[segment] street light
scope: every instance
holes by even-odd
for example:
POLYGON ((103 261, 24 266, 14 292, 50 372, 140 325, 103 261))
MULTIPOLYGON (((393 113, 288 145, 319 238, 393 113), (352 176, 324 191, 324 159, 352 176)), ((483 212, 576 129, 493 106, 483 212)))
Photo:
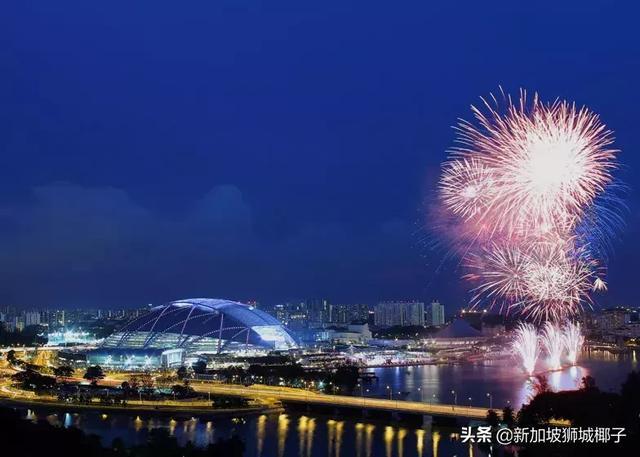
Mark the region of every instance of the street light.
POLYGON ((454 405, 457 406, 457 394, 455 390, 451 390, 451 393, 454 397, 454 405))
POLYGON ((422 387, 418 387, 417 389, 420 393, 421 402, 424 402, 424 395, 423 395, 424 393, 421 388, 422 387))
POLYGON ((493 409, 492 404, 492 397, 491 393, 487 393, 486 395, 489 399, 489 408, 492 409, 493 409))
POLYGON ((389 400, 392 400, 393 397, 391 396, 393 395, 392 390, 391 390, 389 385, 387 385, 386 388, 389 394, 389 400))
POLYGON ((430 403, 434 404, 436 401, 436 394, 434 394, 436 393, 432 394, 432 402, 430 403))
POLYGON ((469 404, 469 408, 471 408, 472 397, 468 397, 469 404))

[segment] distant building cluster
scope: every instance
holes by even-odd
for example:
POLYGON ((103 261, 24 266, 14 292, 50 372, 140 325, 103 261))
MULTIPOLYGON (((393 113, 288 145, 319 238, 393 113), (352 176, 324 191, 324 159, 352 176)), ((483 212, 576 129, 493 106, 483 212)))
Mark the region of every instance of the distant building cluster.
POLYGON ((379 327, 408 326, 425 326, 425 307, 423 302, 413 301, 390 301, 378 303, 375 308, 375 325, 379 327))
POLYGON ((265 311, 271 314, 288 327, 294 331, 306 329, 321 329, 327 326, 336 324, 343 325, 349 324, 355 322, 369 322, 370 316, 370 311, 368 305, 364 304, 335 304, 326 299, 293 302, 286 302, 270 307, 260 307, 265 311))
POLYGON ((43 325, 52 328, 64 327, 65 323, 65 310, 25 310, 10 306, 1 307, 0 316, 0 323, 4 331, 11 332, 22 332, 26 327, 43 325))
POLYGON ((637 308, 624 307, 621 306, 602 310, 598 312, 588 313, 584 318, 588 336, 594 339, 609 343, 620 344, 624 344, 627 340, 640 338, 640 310, 637 308))
POLYGON ((144 308, 130 309, 116 309, 53 309, 49 308, 39 309, 34 308, 26 309, 22 307, 10 306, 4 306, 0 308, 0 324, 4 330, 9 332, 22 331, 26 327, 37 325, 47 327, 52 331, 69 327, 77 327, 87 323, 99 320, 121 320, 125 321, 136 317, 148 311, 144 308))
POLYGON ((420 300, 386 301, 379 303, 372 307, 363 303, 334 303, 327 299, 314 299, 310 300, 285 302, 271 306, 263 306, 254 301, 254 305, 274 316, 288 328, 300 336, 301 340, 307 343, 327 342, 337 344, 367 344, 372 338, 372 330, 394 327, 431 326, 443 326, 446 322, 444 305, 435 300, 427 306, 420 300))

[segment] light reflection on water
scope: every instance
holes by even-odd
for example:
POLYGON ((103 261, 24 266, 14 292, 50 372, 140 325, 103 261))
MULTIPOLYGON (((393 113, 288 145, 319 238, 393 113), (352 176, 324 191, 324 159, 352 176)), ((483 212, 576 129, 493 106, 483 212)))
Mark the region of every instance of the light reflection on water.
MULTIPOLYGON (((408 400, 451 404, 455 401, 450 391, 456 390, 458 399, 472 397, 474 406, 482 406, 489 407, 490 400, 494 408, 501 408, 509 404, 516 409, 530 400, 533 390, 531 379, 518 367, 517 361, 509 359, 454 365, 431 365, 412 367, 395 367, 371 369, 379 378, 378 382, 369 387, 372 396, 383 397, 386 393, 387 384, 395 392, 402 392, 408 400)), ((567 366, 558 371, 546 372, 540 367, 539 373, 547 377, 550 387, 554 390, 570 390, 579 388, 583 377, 589 375, 594 377, 598 386, 603 390, 617 391, 629 372, 637 368, 637 356, 635 351, 625 354, 612 354, 607 351, 591 351, 582 354, 577 366, 567 366)))
POLYGON ((288 415, 282 413, 278 418, 278 457, 283 457, 285 448, 286 439, 289 426, 289 422, 288 415))
MULTIPOLYGON (((414 429, 397 426, 393 423, 343 417, 312 416, 295 414, 265 415, 248 418, 246 422, 218 419, 170 418, 109 414, 107 418, 98 413, 62 413, 54 414, 26 409, 22 411, 25 418, 33 421, 44 419, 55 425, 68 427, 74 426, 102 437, 103 444, 110 445, 114 438, 121 437, 127 444, 140 444, 146 441, 150 430, 163 427, 183 445, 189 440, 200 447, 237 433, 246 444, 246 457, 313 457, 317 456, 338 457, 447 457, 452 455, 481 457, 486 455, 476 447, 469 447, 459 439, 460 428, 445 428, 434 426, 414 429)), ((369 389, 382 395, 387 384, 392 385, 394 390, 408 392, 407 398, 429 402, 436 396, 437 401, 452 403, 450 392, 455 389, 460 398, 475 398, 478 406, 488 406, 489 399, 485 394, 491 392, 494 407, 500 408, 509 402, 517 409, 521 404, 528 401, 533 392, 533 381, 521 373, 511 361, 451 366, 429 366, 405 368, 388 368, 374 370, 381 379, 369 389)), ((629 371, 638 366, 635 353, 619 356, 593 351, 576 366, 546 374, 553 390, 573 389, 579 386, 583 376, 592 375, 602 390, 617 390, 629 371)))
POLYGON ((417 457, 422 457, 424 449, 424 438, 425 432, 423 429, 419 429, 415 431, 416 435, 416 445, 417 457))
POLYGON ((483 456, 483 453, 460 442, 457 428, 440 429, 430 426, 414 429, 347 419, 340 420, 289 414, 263 415, 247 419, 245 423, 234 423, 229 420, 204 420, 193 419, 129 417, 124 415, 110 414, 107 421, 98 413, 84 413, 80 414, 64 413, 52 414, 24 409, 23 416, 30 420, 46 419, 53 425, 69 427, 82 425, 84 431, 100 436, 104 445, 108 445, 118 436, 127 444, 140 444, 146 442, 150 429, 164 428, 183 445, 190 441, 200 447, 235 434, 240 435, 246 446, 245 455, 249 457, 312 457, 325 455, 329 457, 420 457, 457 455, 461 457, 469 455, 483 456))

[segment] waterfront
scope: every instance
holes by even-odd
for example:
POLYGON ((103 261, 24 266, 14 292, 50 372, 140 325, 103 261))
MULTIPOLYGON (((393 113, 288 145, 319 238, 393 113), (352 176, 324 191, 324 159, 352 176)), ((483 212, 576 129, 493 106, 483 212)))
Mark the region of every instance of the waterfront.
MULTIPOLYGON (((467 455, 482 456, 483 452, 476 447, 470 447, 459 441, 459 428, 445 428, 429 425, 419 428, 366 419, 311 414, 307 416, 293 413, 264 415, 232 419, 227 418, 213 419, 154 417, 147 415, 116 414, 51 412, 42 407, 35 410, 22 409, 24 416, 33 420, 45 419, 54 424, 67 427, 74 426, 101 437, 104 445, 109 445, 116 437, 131 445, 144 443, 152 429, 165 429, 183 445, 189 441, 200 446, 237 434, 246 445, 245 455, 251 457, 308 457, 318 455, 331 457, 352 456, 362 457, 459 456, 467 455)), ((458 403, 464 405, 470 396, 474 405, 487 405, 491 400, 496 408, 502 407, 508 399, 516 406, 525 401, 529 390, 527 379, 510 360, 458 365, 431 365, 419 367, 385 368, 375 369, 379 382, 370 386, 368 395, 385 396, 387 384, 397 392, 408 392, 407 399, 430 401, 434 395, 443 402, 452 403, 451 389, 457 392, 458 403), (492 399, 487 398, 486 393, 491 393, 492 399)), ((584 354, 579 366, 548 374, 551 386, 555 389, 569 389, 578 386, 582 376, 593 375, 603 390, 617 390, 629 371, 638 367, 634 353, 614 355, 607 352, 595 352, 584 354)))
MULTIPOLYGON (((396 395, 410 400, 452 404, 456 399, 459 405, 468 406, 470 396, 472 406, 479 406, 501 408, 509 403, 516 409, 527 402, 532 391, 532 382, 522 371, 514 359, 501 359, 474 363, 467 363, 452 365, 430 365, 409 367, 378 368, 373 370, 379 379, 377 383, 365 387, 365 395, 388 396, 390 389, 396 395), (456 396, 450 392, 456 391, 456 396)), ((637 356, 636 351, 620 354, 613 354, 607 351, 598 350, 584 353, 577 366, 564 368, 558 371, 541 373, 548 378, 552 390, 571 390, 579 387, 583 377, 589 375, 595 378, 597 385, 604 391, 619 391, 621 385, 630 371, 638 369, 637 356)))
POLYGON ((211 421, 197 418, 177 420, 166 418, 132 417, 127 415, 102 415, 98 413, 48 413, 44 411, 24 410, 24 417, 32 420, 45 420, 56 425, 68 427, 75 426, 88 433, 100 436, 104 445, 110 445, 115 438, 120 438, 128 445, 145 443, 151 430, 164 429, 182 445, 190 441, 200 447, 237 434, 245 444, 245 457, 308 457, 317 456, 340 457, 358 457, 467 456, 480 456, 485 455, 476 447, 470 447, 459 440, 459 429, 436 427, 415 428, 398 426, 390 426, 380 422, 319 416, 310 417, 298 414, 264 415, 235 420, 224 419, 211 421))

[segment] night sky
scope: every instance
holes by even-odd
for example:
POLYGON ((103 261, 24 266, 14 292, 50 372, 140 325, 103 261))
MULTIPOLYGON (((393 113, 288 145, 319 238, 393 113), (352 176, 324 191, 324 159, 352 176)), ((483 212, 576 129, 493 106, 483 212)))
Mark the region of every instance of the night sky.
POLYGON ((598 299, 602 305, 637 304, 638 208, 640 43, 637 12, 621 2, 496 2, 362 1, 209 1, 89 2, 15 0, 3 5, 0 23, 0 303, 25 305, 130 306, 194 296, 218 297, 274 303, 281 300, 326 297, 344 304, 398 298, 440 299, 449 309, 464 306, 467 294, 455 265, 441 265, 442 252, 430 250, 426 212, 457 117, 470 117, 469 105, 500 86, 515 94, 522 86, 547 98, 563 97, 592 107, 615 132, 624 168, 620 174, 629 186, 627 222, 609 264, 609 293, 598 299))

